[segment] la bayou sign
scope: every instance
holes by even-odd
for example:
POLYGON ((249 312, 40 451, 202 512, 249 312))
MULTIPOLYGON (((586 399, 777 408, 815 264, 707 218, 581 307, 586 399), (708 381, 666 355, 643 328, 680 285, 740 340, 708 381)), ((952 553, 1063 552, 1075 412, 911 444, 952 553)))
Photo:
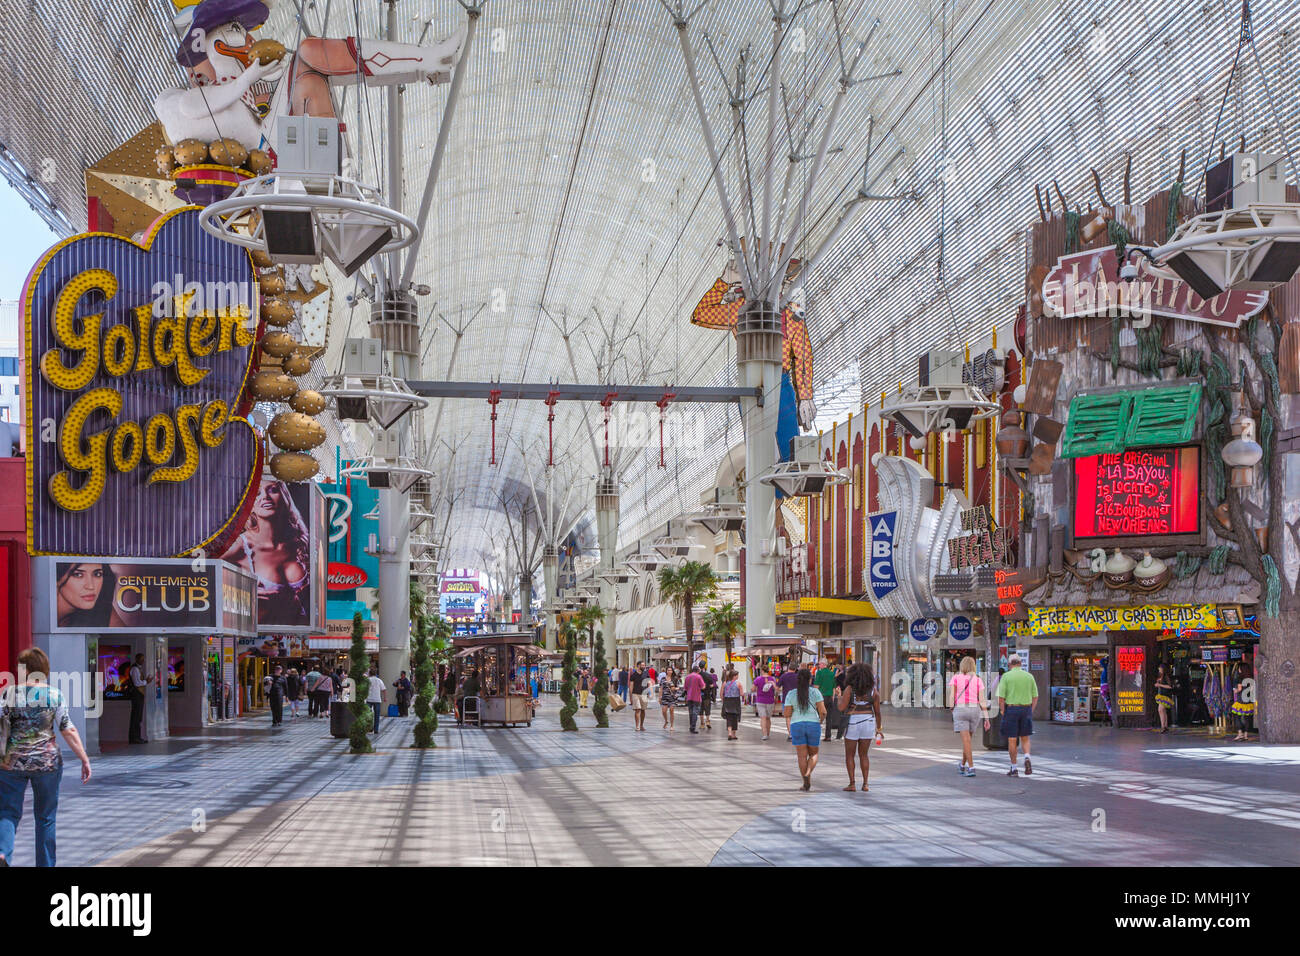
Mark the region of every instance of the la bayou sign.
POLYGON ((1200 297, 1181 279, 1151 273, 1148 261, 1138 258, 1138 277, 1131 282, 1118 278, 1119 263, 1114 246, 1106 247, 1062 256, 1043 281, 1042 295, 1045 312, 1063 318, 1085 318, 1111 315, 1131 317, 1138 328, 1149 326, 1154 315, 1235 328, 1262 310, 1268 302, 1268 292, 1226 291, 1208 300, 1200 297))
POLYGON ((262 445, 246 418, 246 391, 258 333, 257 279, 248 253, 201 230, 198 207, 185 207, 159 219, 140 243, 102 232, 78 235, 56 245, 37 262, 24 288, 24 387, 26 392, 28 544, 31 553, 167 557, 220 546, 244 521, 262 470, 262 445))

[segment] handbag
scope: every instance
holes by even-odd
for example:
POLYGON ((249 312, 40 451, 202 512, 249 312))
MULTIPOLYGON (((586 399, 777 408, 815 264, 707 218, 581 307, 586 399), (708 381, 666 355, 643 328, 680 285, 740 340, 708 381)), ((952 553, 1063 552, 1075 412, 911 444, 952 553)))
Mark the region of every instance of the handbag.
POLYGON ((623 709, 627 706, 626 702, 622 696, 616 693, 609 695, 609 703, 610 709, 617 712, 623 709))

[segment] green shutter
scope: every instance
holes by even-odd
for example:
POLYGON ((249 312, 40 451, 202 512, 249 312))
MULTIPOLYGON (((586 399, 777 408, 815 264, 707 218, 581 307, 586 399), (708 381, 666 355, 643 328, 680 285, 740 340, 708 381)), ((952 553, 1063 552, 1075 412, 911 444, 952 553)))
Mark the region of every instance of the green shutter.
POLYGON ((1077 396, 1072 401, 1062 441, 1062 457, 1069 458, 1119 452, 1127 448, 1186 444, 1194 438, 1203 387, 1199 384, 1186 385, 1077 396))
POLYGON ((1125 443, 1127 447, 1141 447, 1185 444, 1193 438, 1199 412, 1202 387, 1198 384, 1145 390, 1137 394, 1131 413, 1125 443))
POLYGON ((1122 451, 1134 395, 1127 391, 1101 395, 1076 396, 1072 401, 1062 441, 1062 457, 1070 458, 1122 451))

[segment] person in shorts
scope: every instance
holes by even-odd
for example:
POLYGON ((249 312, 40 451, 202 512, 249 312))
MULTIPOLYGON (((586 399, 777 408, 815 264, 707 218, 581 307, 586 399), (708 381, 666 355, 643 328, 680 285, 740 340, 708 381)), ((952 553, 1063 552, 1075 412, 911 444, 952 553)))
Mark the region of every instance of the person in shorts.
POLYGON ((1001 733, 1007 739, 1010 762, 1009 776, 1018 776, 1017 761, 1017 744, 1024 751, 1025 775, 1033 774, 1030 758, 1030 737, 1032 733, 1032 712, 1038 697, 1037 683, 1034 677, 1022 668, 1019 655, 1012 655, 1008 662, 1009 668, 999 681, 996 691, 1000 703, 1001 723, 1001 733))
MULTIPOLYGON (((798 682, 798 669, 791 667, 780 673, 777 678, 778 690, 782 702, 786 700, 791 692, 796 689, 798 682)), ((792 743, 792 736, 790 731, 789 720, 787 716, 787 739, 792 743)))
POLYGON ((767 740, 771 732, 771 723, 776 701, 777 681, 772 677, 770 666, 764 666, 759 677, 755 681, 754 685, 756 710, 760 719, 763 740, 767 740))
POLYGON ((952 710, 954 732, 961 735, 963 751, 958 770, 963 776, 974 777, 975 772, 973 764, 972 737, 981 724, 986 731, 991 725, 988 716, 988 702, 983 681, 976 672, 976 662, 974 657, 969 656, 962 659, 959 671, 949 682, 949 700, 952 710))
POLYGON ((647 676, 642 668, 634 664, 624 671, 628 683, 627 685, 634 717, 634 731, 645 731, 646 704, 645 687, 647 676))
POLYGON ((807 791, 811 790, 811 777, 816 765, 821 738, 821 722, 825 717, 825 704, 819 690, 812 684, 811 673, 804 667, 797 672, 795 689, 788 693, 784 701, 784 714, 791 732, 791 741, 795 747, 800 771, 803 781, 802 790, 807 791))
POLYGON ((859 662, 849 667, 836 706, 846 717, 847 725, 844 732, 845 754, 849 783, 842 789, 847 792, 855 791, 855 752, 863 770, 862 791, 868 791, 869 761, 869 749, 873 741, 883 744, 883 734, 879 695, 873 670, 869 665, 859 662))

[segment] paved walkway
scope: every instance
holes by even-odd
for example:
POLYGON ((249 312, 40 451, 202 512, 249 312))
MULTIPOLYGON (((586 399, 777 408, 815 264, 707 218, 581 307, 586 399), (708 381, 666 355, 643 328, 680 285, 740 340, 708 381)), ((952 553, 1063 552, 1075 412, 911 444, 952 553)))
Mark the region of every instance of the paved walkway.
MULTIPOLYGON (((1202 865, 1300 864, 1300 749, 1101 728, 1039 725, 1033 777, 1007 778, 1005 753, 976 750, 977 778, 958 776, 953 735, 943 713, 885 711, 886 747, 873 750, 870 792, 844 793, 843 744, 825 745, 811 793, 800 793, 795 761, 778 719, 772 740, 760 741, 757 718, 745 716, 739 742, 728 742, 722 719, 696 737, 687 734, 684 713, 670 735, 652 710, 644 733, 634 732, 629 711, 611 715, 611 728, 597 730, 589 711, 579 711, 580 733, 559 732, 553 698, 531 728, 477 730, 443 719, 435 751, 410 750, 412 719, 385 719, 373 756, 348 756, 345 742, 329 737, 326 721, 303 718, 272 730, 266 717, 237 721, 197 734, 108 754, 95 760, 95 779, 83 787, 68 767, 58 823, 61 865, 468 864, 472 865, 853 864, 1202 865)), ((31 864, 30 799, 18 840, 15 865, 31 864)))

